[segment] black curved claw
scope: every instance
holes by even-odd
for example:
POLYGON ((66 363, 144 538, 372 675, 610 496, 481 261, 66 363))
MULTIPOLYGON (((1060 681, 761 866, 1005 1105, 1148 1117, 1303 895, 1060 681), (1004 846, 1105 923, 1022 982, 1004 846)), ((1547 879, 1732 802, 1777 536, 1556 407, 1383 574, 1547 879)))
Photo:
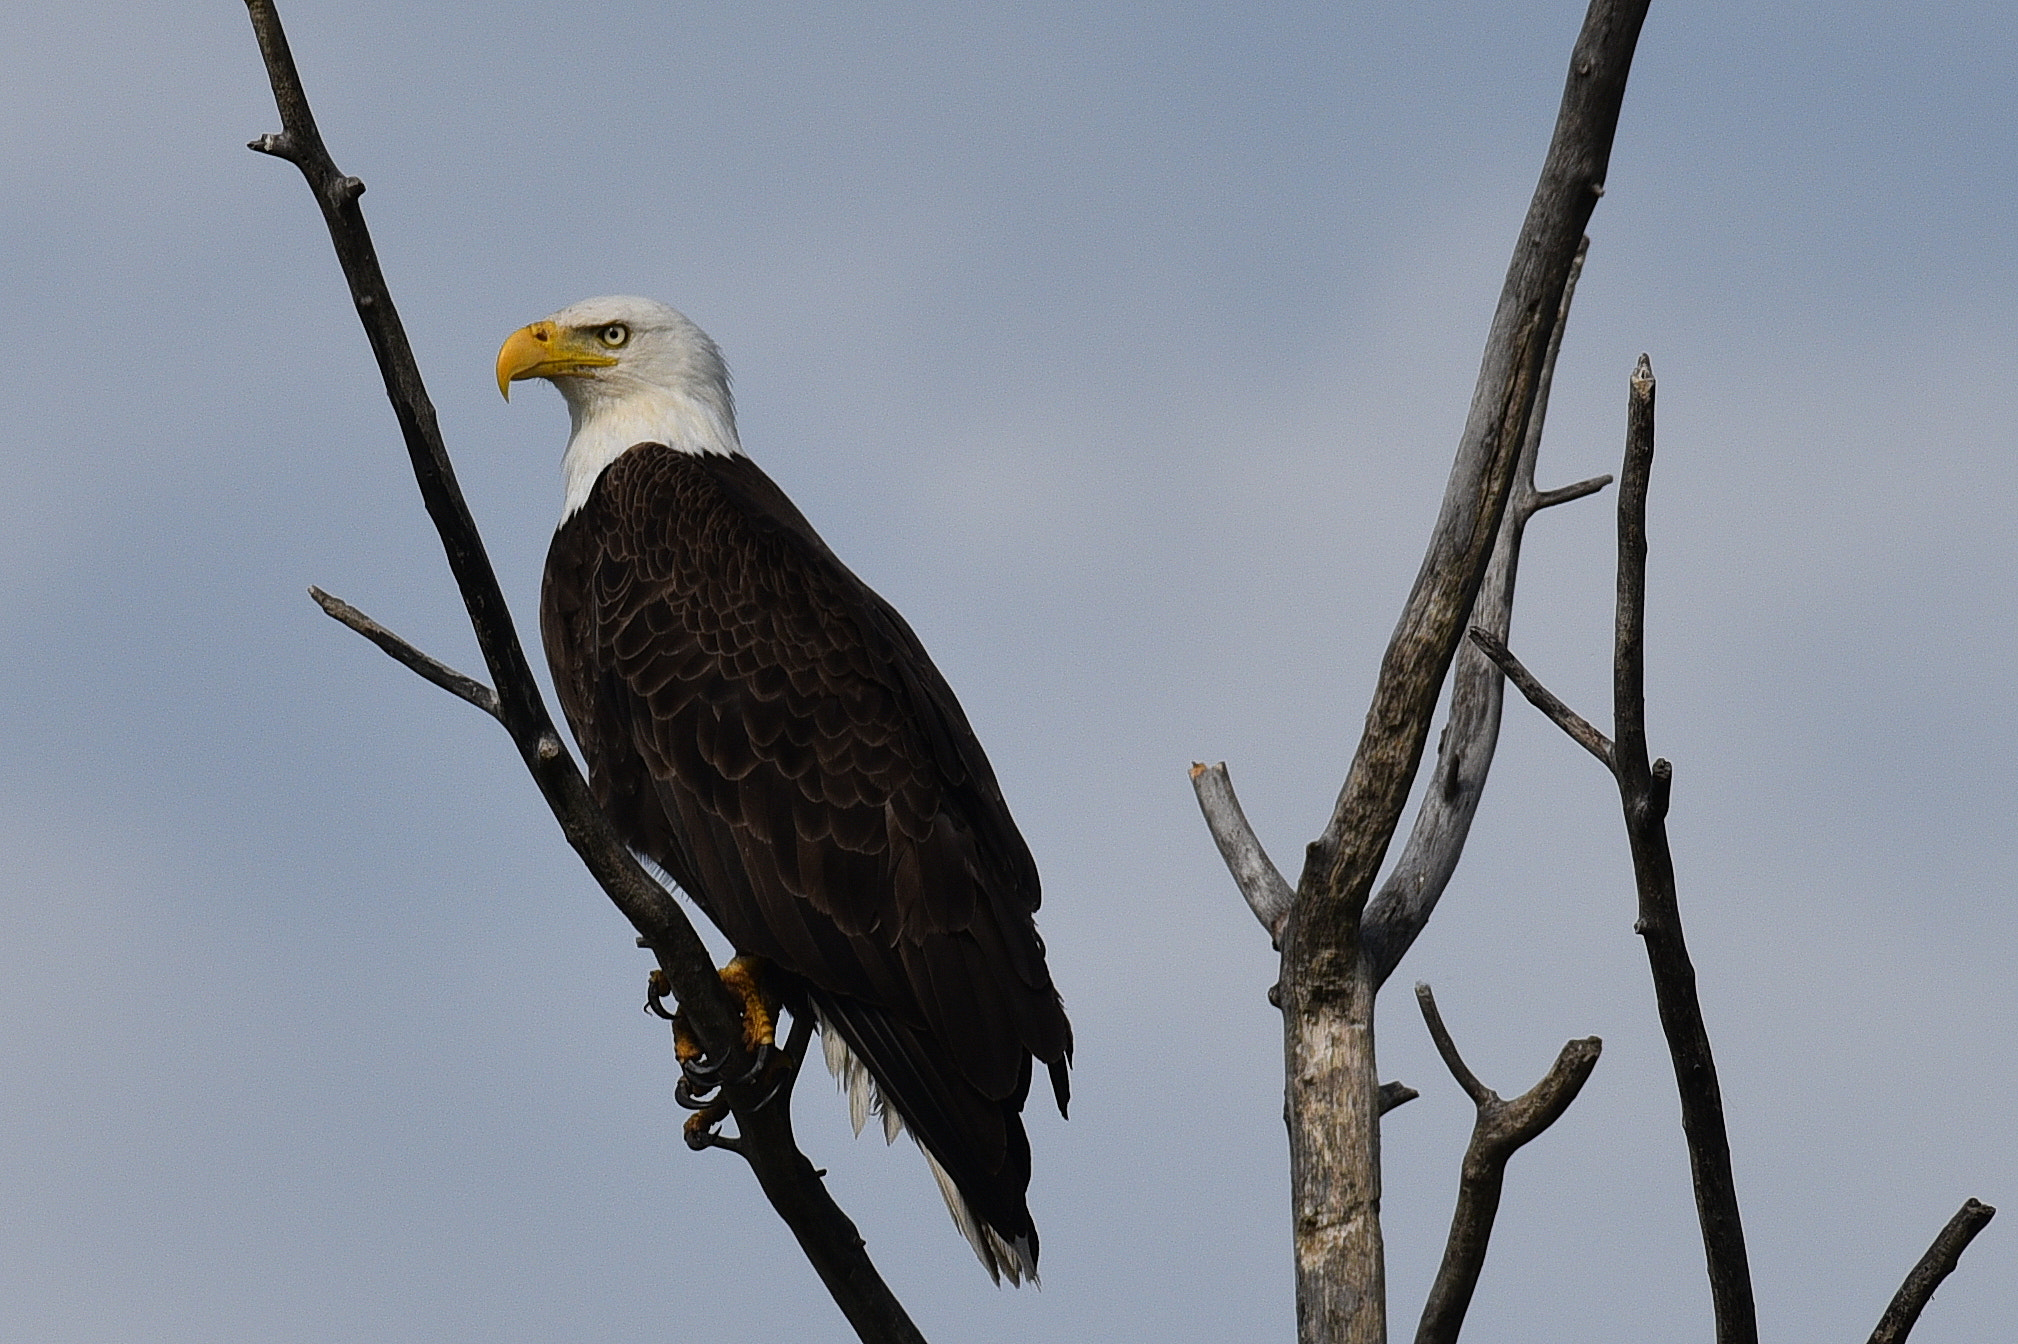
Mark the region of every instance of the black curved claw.
POLYGON ((767 1043, 759 1046, 749 1054, 749 1066, 732 1074, 729 1067, 739 1056, 733 1052, 720 1061, 698 1060, 680 1062, 685 1081, 689 1082, 696 1095, 710 1093, 723 1086, 743 1086, 758 1078, 778 1052, 775 1046, 767 1043))
POLYGON ((716 1127, 728 1115, 725 1107, 717 1112, 704 1112, 691 1117, 683 1132, 686 1145, 693 1151, 703 1151, 709 1148, 721 1148, 745 1156, 745 1150, 741 1138, 722 1134, 716 1127))
POLYGON ((747 1106, 748 1111, 760 1110, 769 1105, 785 1092, 796 1072, 797 1066, 788 1054, 776 1060, 768 1078, 761 1080, 764 1085, 761 1095, 747 1106))
POLYGON ((649 973, 647 997, 644 1010, 669 1022, 675 1020, 675 1014, 666 1010, 663 1001, 671 992, 669 983, 662 970, 655 968, 649 973))
POLYGON ((715 1090, 710 1087, 697 1092, 689 1078, 683 1076, 675 1082, 675 1099, 677 1106, 690 1111, 704 1111, 718 1104, 716 1100, 704 1099, 703 1093, 715 1090))

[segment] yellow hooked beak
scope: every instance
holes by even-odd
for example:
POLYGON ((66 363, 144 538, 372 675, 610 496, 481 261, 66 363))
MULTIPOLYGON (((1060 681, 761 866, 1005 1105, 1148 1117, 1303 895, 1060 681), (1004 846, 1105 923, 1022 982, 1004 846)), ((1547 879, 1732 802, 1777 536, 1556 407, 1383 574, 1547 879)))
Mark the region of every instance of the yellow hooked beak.
POLYGON ((619 363, 617 357, 601 347, 590 333, 558 328, 550 321, 542 320, 517 330, 506 339, 498 355, 496 369, 499 391, 509 400, 509 383, 525 379, 580 375, 619 363))

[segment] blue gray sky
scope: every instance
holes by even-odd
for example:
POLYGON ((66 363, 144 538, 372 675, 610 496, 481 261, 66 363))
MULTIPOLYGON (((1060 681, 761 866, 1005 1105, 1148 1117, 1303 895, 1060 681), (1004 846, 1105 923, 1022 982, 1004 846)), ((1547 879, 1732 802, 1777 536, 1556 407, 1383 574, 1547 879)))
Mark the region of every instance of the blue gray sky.
MULTIPOLYGON (((991 1288, 912 1153, 848 1137, 841 1100, 810 1075, 797 1102, 802 1137, 930 1338, 1181 1343, 1290 1336, 1292 1314, 1272 957, 1198 823, 1185 766, 1225 758, 1261 834, 1286 866, 1323 823, 1439 496, 1514 233, 1540 163, 1581 7, 1569 4, 544 5, 291 2, 283 11, 326 135, 364 203, 493 558, 528 623, 558 496, 563 407, 544 387, 501 403, 490 362, 508 331, 584 295, 633 291, 675 303, 720 340, 736 373, 745 443, 859 571, 907 613, 964 699, 1046 875, 1042 924, 1079 1036, 1073 1120, 1034 1119, 1043 1291, 991 1288)), ((639 1013, 647 962, 563 844, 500 731, 320 616, 304 593, 317 582, 458 665, 478 663, 313 204, 293 170, 242 148, 278 123, 238 4, 11 3, 0 50, 0 290, 15 333, 0 452, 0 925, 0 1336, 43 1341, 585 1341, 750 1329, 774 1339, 845 1339, 841 1321, 734 1159, 681 1146, 665 1029, 639 1013)), ((1673 845, 1726 1098, 1766 1335, 1855 1339, 1964 1196, 2018 1206, 2013 696, 2018 11, 2002 3, 1656 5, 1645 31, 1542 451, 1544 485, 1617 469, 1628 370, 1644 349, 1661 379, 1651 582, 1650 733, 1676 767, 1673 845)), ((1397 1333, 1410 1329, 1439 1252, 1471 1110, 1430 1051, 1405 985, 1430 979, 1475 1070, 1509 1095, 1533 1083, 1567 1037, 1599 1033, 1606 1052, 1578 1105, 1517 1161, 1471 1322, 1477 1339, 1700 1341, 1710 1325, 1671 1079, 1636 938, 1626 849, 1609 780, 1553 729, 1515 705, 1467 861, 1384 1005, 1382 1069, 1425 1093, 1385 1126, 1390 1280, 1397 1333)), ((1596 719, 1609 714, 1610 495, 1545 516, 1530 530, 1513 645, 1556 690, 1596 719)), ((2018 1223, 1998 1221, 1935 1300, 1916 1340, 2002 1339, 2018 1303, 2018 1223)))

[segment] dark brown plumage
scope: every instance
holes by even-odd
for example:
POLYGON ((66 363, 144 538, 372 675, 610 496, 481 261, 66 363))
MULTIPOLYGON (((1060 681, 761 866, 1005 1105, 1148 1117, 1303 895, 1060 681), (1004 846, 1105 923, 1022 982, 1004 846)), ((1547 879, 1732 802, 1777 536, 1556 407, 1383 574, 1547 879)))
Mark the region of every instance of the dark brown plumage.
POLYGON ((564 710, 587 759, 593 788, 627 842, 665 868, 741 953, 766 957, 785 974, 787 994, 839 1036, 995 1238, 973 1237, 990 1273, 1034 1271, 1038 1241, 1025 1201, 1031 1158, 1021 1119, 1034 1059, 1045 1063, 1062 1113, 1072 1036, 1031 916, 1039 904, 1039 876, 962 709, 905 621, 837 559, 778 487, 746 457, 643 443, 617 456, 553 537, 542 595, 541 630, 564 710))

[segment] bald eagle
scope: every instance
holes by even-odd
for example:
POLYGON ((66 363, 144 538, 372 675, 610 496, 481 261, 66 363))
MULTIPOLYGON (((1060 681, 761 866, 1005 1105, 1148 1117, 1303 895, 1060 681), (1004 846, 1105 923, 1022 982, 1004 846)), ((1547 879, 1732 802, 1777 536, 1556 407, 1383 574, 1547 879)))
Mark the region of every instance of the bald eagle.
POLYGON ((792 502, 740 449, 727 370, 714 341, 677 311, 649 299, 608 297, 583 301, 511 334, 498 354, 498 383, 546 378, 565 396, 573 426, 563 459, 565 505, 545 566, 540 625, 558 695, 587 762, 592 789, 626 844, 667 872, 744 957, 758 958, 786 1006, 816 1015, 828 1064, 849 1094, 854 1128, 879 1115, 888 1142, 907 1129, 923 1151, 956 1222, 993 1278, 1035 1278, 1039 1240, 1025 1200, 1032 1159, 1021 1116, 1036 1060, 1044 1063, 1061 1115, 1067 1107, 1071 1031, 1034 923, 1040 879, 983 751, 952 691, 905 620, 836 557, 792 502))

